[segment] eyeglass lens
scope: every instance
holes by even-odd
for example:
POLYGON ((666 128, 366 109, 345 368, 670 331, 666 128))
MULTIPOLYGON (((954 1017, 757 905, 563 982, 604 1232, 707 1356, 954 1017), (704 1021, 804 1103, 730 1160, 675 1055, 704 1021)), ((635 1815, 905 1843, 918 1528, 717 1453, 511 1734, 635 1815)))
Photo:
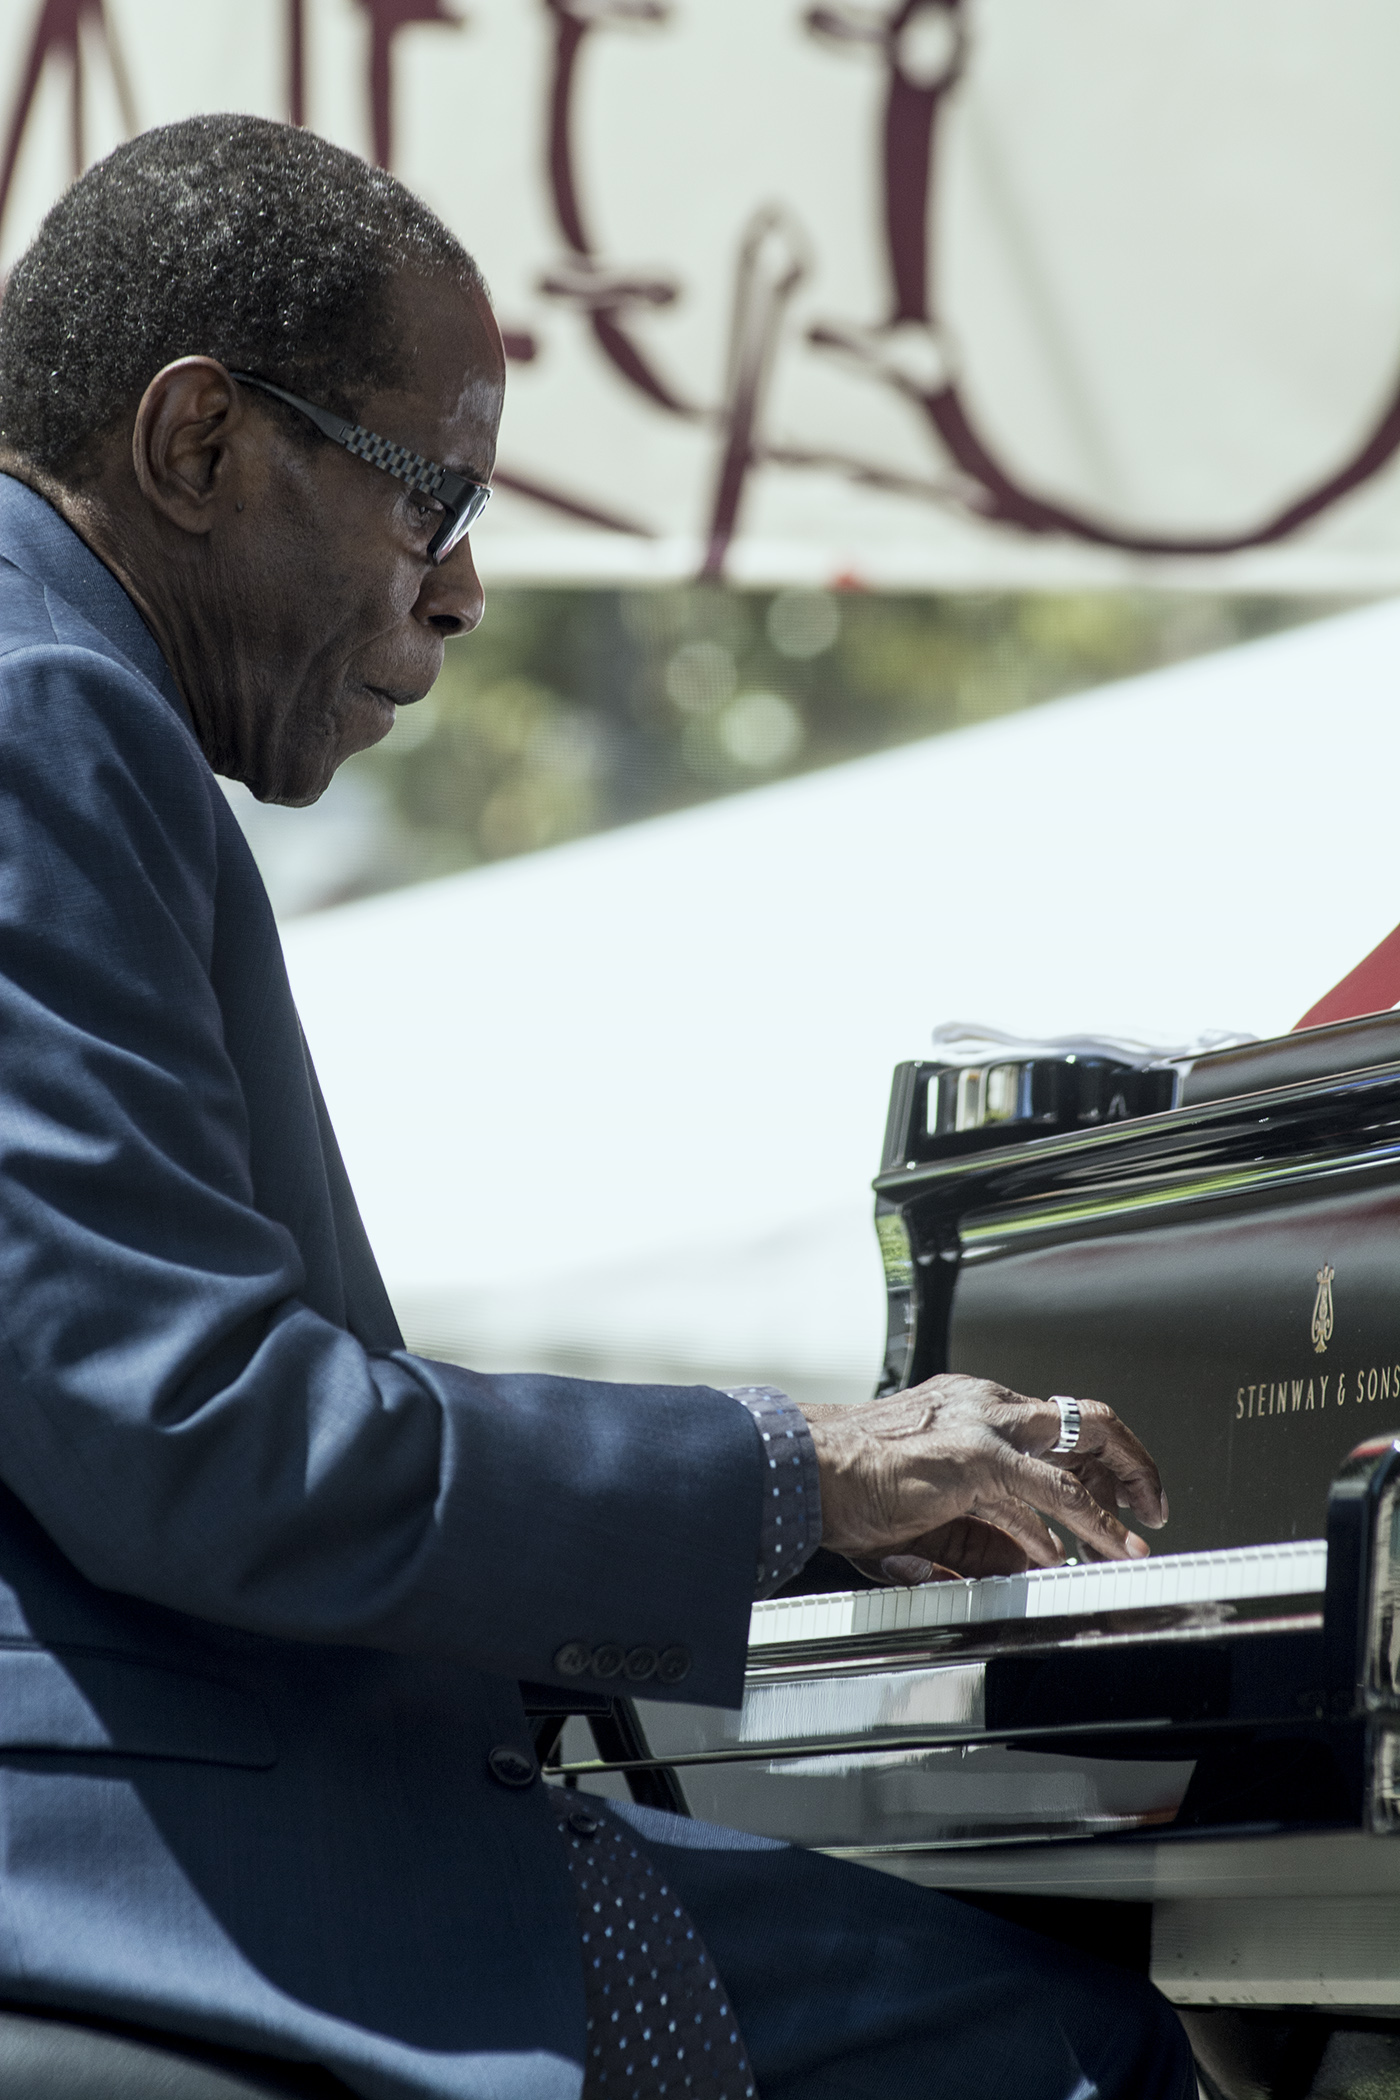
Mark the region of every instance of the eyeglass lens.
POLYGON ((489 487, 477 485, 468 489, 458 505, 449 510, 433 539, 429 548, 429 556, 435 563, 441 563, 456 547, 480 517, 485 508, 491 492, 489 487))

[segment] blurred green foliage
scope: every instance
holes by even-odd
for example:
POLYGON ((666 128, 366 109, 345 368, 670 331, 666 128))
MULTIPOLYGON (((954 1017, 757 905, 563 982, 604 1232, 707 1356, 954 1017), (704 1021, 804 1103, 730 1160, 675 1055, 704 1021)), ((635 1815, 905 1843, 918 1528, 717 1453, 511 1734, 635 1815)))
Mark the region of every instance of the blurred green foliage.
POLYGON ((431 696, 403 713, 388 741, 344 769, 382 813, 373 853, 338 892, 346 896, 481 864, 910 741, 976 724, 1073 691, 1238 642, 1338 609, 1337 601, 1138 592, 900 596, 798 592, 759 594, 697 586, 663 590, 500 589, 492 594, 479 632, 448 645, 445 669, 431 696))

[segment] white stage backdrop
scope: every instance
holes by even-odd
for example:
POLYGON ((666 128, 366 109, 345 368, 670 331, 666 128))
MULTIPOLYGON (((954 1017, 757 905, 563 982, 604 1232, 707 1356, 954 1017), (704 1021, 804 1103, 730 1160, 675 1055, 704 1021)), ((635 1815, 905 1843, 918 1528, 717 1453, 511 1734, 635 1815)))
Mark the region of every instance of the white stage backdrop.
POLYGON ((477 546, 487 576, 640 580, 723 572, 737 581, 918 587, 1057 586, 1147 576, 1230 587, 1375 590, 1400 583, 1400 168, 1400 11, 1391 0, 728 0, 461 0, 260 0, 5 0, 0 15, 0 263, 11 261, 72 171, 133 129, 195 111, 239 107, 298 119, 395 167, 477 252, 491 282, 513 362, 497 500, 477 546))

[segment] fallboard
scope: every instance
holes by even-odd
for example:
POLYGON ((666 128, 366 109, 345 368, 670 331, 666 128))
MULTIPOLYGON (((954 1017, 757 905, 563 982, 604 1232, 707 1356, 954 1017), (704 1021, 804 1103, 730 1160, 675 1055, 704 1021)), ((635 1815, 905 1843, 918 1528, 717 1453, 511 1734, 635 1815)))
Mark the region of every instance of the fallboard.
POLYGON ((1115 1407, 1158 1459, 1170 1501, 1170 1522, 1152 1541, 1155 1550, 1173 1553, 1316 1536, 1322 1525, 1330 1483, 1349 1450, 1365 1437, 1400 1424, 1400 1168, 1316 1174, 1304 1184, 1242 1195, 1235 1186, 1173 1204, 1171 1189, 1122 1193, 1082 1205, 1025 1203, 1013 1213, 970 1213, 960 1221, 961 1255, 948 1321, 947 1367, 977 1373, 1029 1393, 1068 1392, 1100 1398, 1115 1407))
MULTIPOLYGON (((881 1391, 910 1386, 942 1370, 965 1370, 1031 1394, 1074 1393, 1113 1405, 1161 1465, 1172 1513, 1153 1550, 1173 1554, 1318 1536, 1332 1479, 1353 1445, 1400 1426, 1400 1015, 1221 1053, 1186 1070, 1174 1108, 1120 1115, 1096 1128, 1064 1129, 934 1158, 920 1151, 917 1101, 895 1131, 876 1182, 876 1226, 885 1268, 890 1321, 881 1391)), ((907 1107, 909 1067, 898 1068, 893 1100, 907 1107)))

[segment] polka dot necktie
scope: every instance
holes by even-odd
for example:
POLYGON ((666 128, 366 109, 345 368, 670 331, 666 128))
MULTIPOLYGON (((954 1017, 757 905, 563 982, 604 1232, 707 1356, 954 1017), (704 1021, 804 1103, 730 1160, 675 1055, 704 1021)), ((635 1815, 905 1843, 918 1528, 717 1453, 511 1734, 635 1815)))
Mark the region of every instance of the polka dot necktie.
POLYGON ((625 1825, 610 1818, 602 1804, 571 1791, 550 1788, 551 1803, 559 1822, 579 1916, 586 2003, 585 2100, 755 2100, 755 2085, 727 1992, 693 1923, 625 1825))

